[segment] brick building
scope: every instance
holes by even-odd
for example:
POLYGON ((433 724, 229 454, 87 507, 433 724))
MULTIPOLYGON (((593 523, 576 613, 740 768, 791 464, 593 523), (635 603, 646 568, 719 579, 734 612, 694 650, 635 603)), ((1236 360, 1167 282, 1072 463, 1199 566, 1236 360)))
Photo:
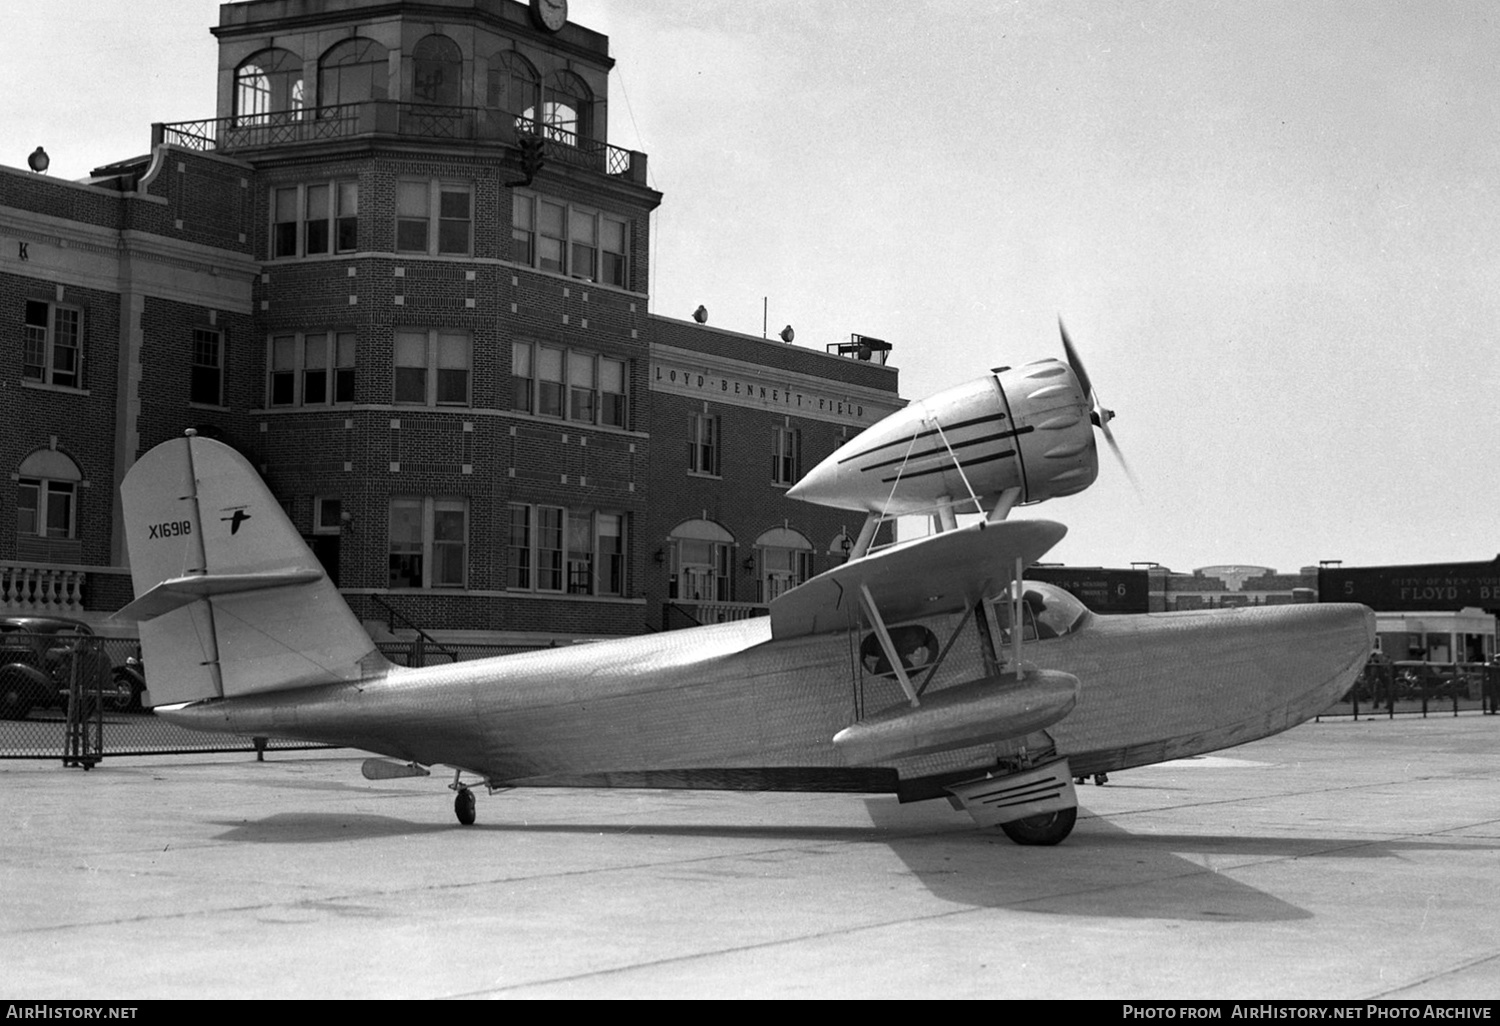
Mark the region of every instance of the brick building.
POLYGON ((253 0, 220 7, 218 109, 213 119, 152 127, 151 152, 74 183, 0 167, 0 404, 0 461, 11 473, 0 499, 0 568, 0 610, 44 608, 96 617, 128 599, 116 485, 140 453, 190 427, 236 446, 257 466, 360 615, 377 631, 422 629, 449 640, 526 642, 629 633, 759 612, 771 596, 838 558, 843 515, 786 501, 785 487, 844 438, 899 406, 893 368, 648 314, 649 216, 663 198, 646 184, 646 157, 607 142, 608 39, 513 0, 351 3, 346 0, 253 0))

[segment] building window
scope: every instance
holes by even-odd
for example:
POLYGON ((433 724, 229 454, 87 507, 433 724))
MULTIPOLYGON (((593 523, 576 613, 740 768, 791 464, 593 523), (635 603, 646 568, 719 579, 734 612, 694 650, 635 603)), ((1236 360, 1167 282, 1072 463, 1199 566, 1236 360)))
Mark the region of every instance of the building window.
POLYGON ((335 535, 341 533, 343 522, 341 499, 337 497, 317 496, 314 499, 314 514, 313 533, 321 535, 335 535))
POLYGON ((273 188, 272 193, 271 258, 285 258, 353 252, 357 246, 358 183, 353 181, 333 181, 273 188))
POLYGON ((625 219, 598 211, 524 193, 513 195, 512 259, 521 265, 623 288, 628 284, 628 225, 625 219))
POLYGON ((592 425, 595 421, 598 395, 597 384, 596 356, 570 351, 567 362, 569 386, 568 409, 568 420, 592 425))
POLYGON ((41 301, 27 300, 24 305, 23 350, 23 380, 71 388, 82 388, 81 313, 78 309, 41 301))
POLYGON ((518 343, 513 346, 512 371, 512 409, 519 412, 530 413, 534 410, 533 393, 535 381, 535 374, 532 360, 533 348, 530 343, 518 343))
POLYGON ((592 281, 597 280, 598 250, 598 218, 586 216, 576 216, 570 219, 570 234, 571 244, 569 272, 572 276, 592 281))
POLYGON ((403 329, 395 332, 394 402, 431 406, 467 406, 469 401, 471 339, 467 333, 436 329, 403 329))
POLYGON ((398 182, 396 248, 401 252, 452 255, 470 255, 472 248, 473 207, 471 186, 464 184, 430 181, 403 180, 398 182))
POLYGON ((467 500, 452 498, 392 498, 390 508, 390 587, 419 589, 464 588, 466 580, 467 500))
POLYGON ((540 97, 540 80, 537 71, 524 57, 513 51, 504 51, 491 58, 487 80, 487 106, 529 119, 535 119, 540 97))
POLYGON ((512 503, 509 507, 510 517, 509 544, 509 560, 507 574, 507 588, 515 590, 530 590, 533 586, 533 573, 534 561, 532 522, 532 507, 512 503))
POLYGON ((17 529, 19 535, 57 540, 74 538, 76 529, 76 483, 71 481, 46 480, 22 478, 18 481, 17 506, 17 529))
POLYGON ((626 365, 624 361, 599 357, 599 385, 600 389, 599 424, 623 429, 627 427, 626 365))
POLYGON ((536 250, 535 214, 536 197, 515 193, 513 200, 512 260, 526 266, 534 266, 536 250))
POLYGON ((418 103, 452 107, 461 103, 462 54, 458 44, 446 36, 435 34, 422 38, 413 49, 413 70, 412 101, 418 103))
POLYGON ((758 578, 758 602, 768 603, 811 578, 813 574, 813 545, 804 535, 788 528, 777 528, 762 534, 756 541, 759 571, 758 578))
POLYGON ((320 60, 319 101, 321 108, 386 98, 388 94, 388 50, 383 46, 368 38, 356 37, 341 42, 330 48, 320 60))
POLYGON ((799 478, 800 431, 791 427, 779 425, 772 428, 772 483, 781 486, 792 486, 799 478))
POLYGON ((190 374, 190 402, 215 406, 223 406, 223 373, 224 369, 222 332, 210 329, 194 329, 193 336, 192 362, 190 374))
POLYGON ((717 525, 707 521, 691 521, 677 529, 669 539, 669 572, 668 595, 669 600, 692 602, 723 602, 731 600, 730 563, 733 537, 717 525))
POLYGON ((565 71, 553 72, 549 78, 542 106, 542 121, 547 137, 577 148, 581 139, 592 137, 591 113, 593 100, 588 86, 575 74, 565 71))
POLYGON ((40 449, 33 452, 20 463, 16 477, 16 555, 18 559, 44 562, 77 562, 80 557, 77 510, 82 474, 72 459, 54 449, 40 449))
POLYGON ((512 355, 512 410, 541 416, 620 428, 627 427, 626 362, 590 353, 523 342, 514 344, 512 355))
POLYGON ((627 287, 626 270, 626 225, 623 220, 605 215, 600 216, 601 237, 601 271, 599 279, 602 283, 622 288, 627 287))
POLYGON ((294 111, 299 117, 305 101, 301 58, 287 50, 274 48, 256 53, 236 70, 235 111, 239 125, 253 124, 270 120, 270 115, 294 111))
POLYGON ((267 402, 269 406, 303 406, 353 403, 355 395, 356 351, 356 333, 351 331, 321 332, 272 336, 269 358, 267 402))
POLYGON ((690 416, 689 441, 689 462, 688 469, 690 473, 711 476, 720 476, 719 417, 704 413, 695 413, 690 416))
POLYGON ((563 205, 542 200, 539 204, 538 247, 538 267, 543 270, 566 274, 566 228, 568 209, 563 205))
POLYGON ((625 551, 624 518, 621 514, 597 513, 595 517, 597 559, 595 577, 595 594, 611 596, 623 596, 625 576, 625 551))
POLYGON ((539 505, 510 504, 508 589, 581 595, 618 596, 624 595, 625 571, 624 514, 539 505))
POLYGON ((564 528, 565 510, 559 507, 538 506, 536 510, 537 530, 537 557, 535 561, 538 570, 536 587, 538 591, 563 592, 564 538, 564 528))

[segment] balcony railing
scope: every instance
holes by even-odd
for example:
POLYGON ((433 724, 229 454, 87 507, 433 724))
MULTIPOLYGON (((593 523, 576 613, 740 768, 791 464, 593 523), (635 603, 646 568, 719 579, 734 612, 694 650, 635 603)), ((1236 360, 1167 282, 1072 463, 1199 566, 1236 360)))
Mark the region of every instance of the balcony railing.
POLYGON ((87 574, 85 570, 20 563, 0 562, 0 610, 13 615, 65 615, 74 616, 84 611, 83 592, 87 574))
POLYGON ((770 606, 759 603, 716 601, 669 600, 663 608, 663 629, 670 630, 686 627, 743 620, 768 615, 770 606))
POLYGON ((167 144, 198 151, 225 153, 375 135, 450 141, 491 141, 513 144, 518 134, 537 134, 544 140, 543 150, 546 160, 645 183, 645 155, 586 138, 566 129, 494 109, 438 106, 385 100, 372 100, 357 103, 185 122, 154 124, 152 145, 167 144))

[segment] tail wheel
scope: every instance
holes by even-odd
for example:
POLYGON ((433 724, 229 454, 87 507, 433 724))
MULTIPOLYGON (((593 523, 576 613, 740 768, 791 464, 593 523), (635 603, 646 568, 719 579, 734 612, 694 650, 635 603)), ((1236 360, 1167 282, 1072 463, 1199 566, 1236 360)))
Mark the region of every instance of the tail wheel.
POLYGON ((461 787, 457 792, 454 804, 455 815, 460 823, 466 826, 474 824, 477 817, 475 796, 469 788, 461 787))
POLYGON ((1068 836, 1075 825, 1077 813, 1076 806, 1054 812, 1040 814, 1001 824, 1001 828, 1012 841, 1021 845, 1049 846, 1058 844, 1068 836))

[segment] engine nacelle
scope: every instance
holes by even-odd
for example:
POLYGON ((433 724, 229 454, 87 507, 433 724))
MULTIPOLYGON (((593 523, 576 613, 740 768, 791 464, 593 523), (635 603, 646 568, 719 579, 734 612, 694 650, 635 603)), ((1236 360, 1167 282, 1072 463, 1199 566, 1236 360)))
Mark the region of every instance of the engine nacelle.
POLYGON ((1005 368, 911 404, 879 421, 826 458, 789 491, 789 496, 820 505, 895 516, 924 513, 949 504, 959 513, 989 511, 1009 488, 1019 490, 1018 505, 1081 492, 1095 481, 1099 468, 1089 400, 1072 369, 1062 361, 1047 359, 1016 368, 1005 368), (971 495, 978 498, 982 510, 975 510, 971 495))

